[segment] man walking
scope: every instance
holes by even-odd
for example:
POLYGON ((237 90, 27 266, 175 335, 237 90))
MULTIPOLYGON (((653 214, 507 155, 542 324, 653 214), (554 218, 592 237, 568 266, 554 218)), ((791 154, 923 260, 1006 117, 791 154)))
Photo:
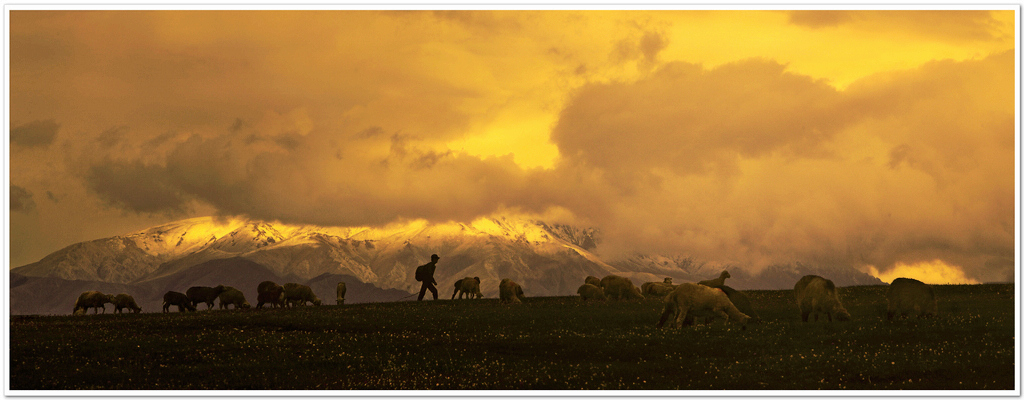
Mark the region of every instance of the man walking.
POLYGON ((437 283, 433 276, 436 268, 436 264, 439 259, 438 254, 433 254, 431 257, 431 262, 420 266, 416 269, 415 276, 416 280, 423 282, 418 297, 418 301, 422 301, 427 290, 431 291, 434 300, 438 300, 438 292, 435 286, 437 283))

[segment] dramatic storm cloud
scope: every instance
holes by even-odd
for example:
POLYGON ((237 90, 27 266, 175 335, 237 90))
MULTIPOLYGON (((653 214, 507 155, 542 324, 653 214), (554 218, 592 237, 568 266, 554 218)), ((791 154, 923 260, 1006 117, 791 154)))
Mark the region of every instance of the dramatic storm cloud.
POLYGON ((466 221, 497 213, 523 213, 598 227, 604 237, 599 251, 611 256, 636 252, 685 255, 753 270, 776 263, 845 264, 880 275, 913 270, 937 271, 978 281, 1013 279, 1014 109, 1013 12, 757 11, 555 11, 264 11, 13 11, 11 15, 11 141, 12 266, 29 263, 67 244, 123 233, 173 219, 204 215, 228 215, 322 225, 382 225, 401 220, 466 221))
POLYGON ((628 84, 601 84, 583 88, 565 109, 552 136, 569 163, 601 172, 593 184, 607 187, 595 200, 605 204, 603 213, 587 214, 628 250, 644 249, 658 253, 683 248, 700 258, 756 267, 793 260, 851 265, 886 266, 943 259, 970 269, 973 276, 1005 280, 1014 250, 1013 56, 1009 51, 978 61, 929 63, 917 69, 867 77, 842 92, 808 78, 785 73, 780 65, 755 59, 707 70, 691 65, 668 65, 648 78, 628 84))

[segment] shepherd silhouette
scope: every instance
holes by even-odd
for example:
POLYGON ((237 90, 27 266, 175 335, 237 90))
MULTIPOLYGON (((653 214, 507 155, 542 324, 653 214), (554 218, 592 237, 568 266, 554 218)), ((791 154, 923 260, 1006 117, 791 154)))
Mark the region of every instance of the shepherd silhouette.
POLYGON ((422 301, 427 290, 431 292, 434 300, 438 300, 438 292, 435 286, 437 283, 433 275, 436 268, 436 264, 439 259, 438 254, 433 254, 431 257, 431 262, 420 266, 416 269, 415 276, 416 280, 423 282, 418 297, 418 301, 422 301))

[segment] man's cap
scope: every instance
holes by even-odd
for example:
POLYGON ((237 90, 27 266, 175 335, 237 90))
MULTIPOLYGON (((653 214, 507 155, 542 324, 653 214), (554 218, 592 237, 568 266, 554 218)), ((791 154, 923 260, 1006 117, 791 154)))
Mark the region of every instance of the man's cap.
POLYGON ((436 254, 432 254, 431 259, 439 259, 440 257, 436 254))

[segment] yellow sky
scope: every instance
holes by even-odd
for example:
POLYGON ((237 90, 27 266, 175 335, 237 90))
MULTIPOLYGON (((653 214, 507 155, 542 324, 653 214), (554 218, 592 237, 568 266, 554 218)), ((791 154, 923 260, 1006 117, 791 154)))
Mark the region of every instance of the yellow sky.
POLYGON ((968 271, 971 279, 1005 279, 1013 264, 1014 49, 1015 11, 998 11, 689 11, 11 11, 11 107, 12 265, 23 265, 67 244, 132 231, 167 220, 215 213, 329 225, 385 224, 398 219, 471 220, 500 210, 542 214, 555 210, 605 231, 607 249, 693 255, 714 262, 758 267, 785 262, 842 263, 881 270, 936 261, 968 271))
MULTIPOLYGON (((985 26, 996 40, 978 41, 941 36, 945 32, 930 32, 911 16, 870 15, 878 12, 869 12, 846 23, 834 26, 812 27, 791 24, 785 11, 679 11, 675 12, 635 12, 633 18, 644 21, 667 42, 658 55, 659 62, 680 61, 702 64, 706 69, 754 57, 774 60, 785 65, 790 72, 824 80, 841 91, 856 80, 875 74, 890 71, 911 69, 934 60, 949 59, 958 61, 981 58, 1013 48, 1014 11, 993 12, 989 24, 985 26), (889 20, 887 25, 877 19, 889 20)), ((637 60, 631 62, 597 71, 587 80, 566 79, 558 89, 527 99, 500 113, 465 139, 449 143, 449 147, 481 156, 514 154, 516 162, 525 167, 552 167, 558 156, 558 149, 546 139, 569 89, 589 81, 636 80, 646 72, 637 60)), ((588 28, 603 31, 625 30, 618 13, 592 12, 611 17, 589 22, 588 28)), ((560 38, 569 46, 591 49, 593 45, 571 42, 594 40, 591 35, 567 36, 560 38)), ((538 71, 530 84, 541 80, 551 71, 538 71)), ((638 41, 643 34, 634 31, 622 35, 638 41)), ((889 14, 915 14, 909 11, 890 11, 889 14)), ((449 75, 457 72, 445 70, 440 75, 449 75)))

